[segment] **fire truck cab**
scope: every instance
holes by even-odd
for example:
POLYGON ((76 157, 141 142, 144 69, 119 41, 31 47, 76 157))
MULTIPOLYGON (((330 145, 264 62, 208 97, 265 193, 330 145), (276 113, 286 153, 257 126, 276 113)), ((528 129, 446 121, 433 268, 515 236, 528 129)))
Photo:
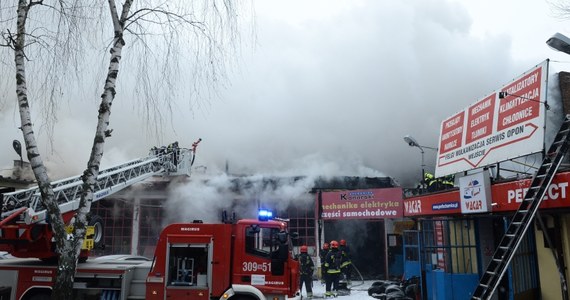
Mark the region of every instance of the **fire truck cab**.
POLYGON ((241 220, 234 224, 205 224, 201 223, 173 224, 166 227, 161 234, 154 257, 154 262, 148 275, 146 289, 146 299, 260 299, 300 299, 298 279, 298 262, 292 257, 291 246, 285 223, 278 221, 263 221, 248 219, 241 220))

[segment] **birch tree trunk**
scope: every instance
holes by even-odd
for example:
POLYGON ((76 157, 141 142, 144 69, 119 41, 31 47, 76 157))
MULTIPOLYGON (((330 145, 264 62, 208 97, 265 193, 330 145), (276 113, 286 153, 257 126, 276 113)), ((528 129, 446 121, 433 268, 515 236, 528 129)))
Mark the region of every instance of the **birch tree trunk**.
POLYGON ((120 17, 114 0, 108 0, 110 12, 113 24, 114 34, 108 71, 105 82, 98 112, 98 121, 90 156, 87 167, 82 176, 83 186, 79 207, 75 217, 73 239, 65 245, 60 254, 57 277, 52 294, 52 299, 72 299, 72 290, 75 272, 79 255, 85 234, 87 223, 87 215, 90 211, 101 160, 103 156, 105 140, 110 134, 108 129, 112 105, 115 95, 116 81, 117 81, 122 50, 125 44, 123 37, 125 20, 128 16, 133 0, 125 0, 120 17))
POLYGON ((66 240, 65 230, 63 220, 51 186, 51 182, 49 178, 38 148, 37 142, 34 134, 28 97, 25 66, 26 59, 24 50, 26 43, 26 23, 29 11, 32 6, 39 4, 33 1, 29 3, 25 0, 18 1, 17 18, 17 33, 13 44, 15 56, 17 102, 18 100, 21 128, 26 148, 26 153, 39 187, 41 195, 42 203, 46 207, 57 245, 57 247, 63 247, 66 240))
POLYGON ((127 0, 123 5, 121 16, 119 16, 114 0, 108 0, 114 31, 113 46, 110 51, 111 56, 108 71, 98 112, 98 122, 91 152, 87 167, 82 176, 83 186, 79 208, 75 216, 73 238, 68 240, 65 227, 45 166, 39 153, 36 139, 34 134, 28 97, 25 71, 26 59, 24 50, 26 42, 26 23, 29 11, 32 6, 42 3, 19 0, 18 6, 17 33, 14 45, 16 72, 17 95, 21 124, 27 155, 42 195, 42 202, 47 210, 54 235, 59 255, 58 264, 58 270, 52 293, 52 299, 73 299, 73 285, 77 263, 86 229, 87 221, 87 215, 90 210, 104 147, 105 139, 109 134, 108 129, 112 103, 115 96, 115 90, 122 50, 125 43, 123 38, 124 26, 127 17, 133 0, 127 0))

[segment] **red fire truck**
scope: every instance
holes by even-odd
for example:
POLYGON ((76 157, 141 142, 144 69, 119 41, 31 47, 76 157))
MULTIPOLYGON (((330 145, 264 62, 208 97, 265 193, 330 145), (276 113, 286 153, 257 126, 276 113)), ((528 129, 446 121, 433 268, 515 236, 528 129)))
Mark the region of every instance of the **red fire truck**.
MULTIPOLYGON (((235 222, 226 218, 222 224, 206 224, 199 222, 169 225, 162 231, 152 262, 140 257, 124 256, 92 259, 78 266, 74 283, 74 299, 173 299, 230 299, 234 300, 299 299, 298 262, 293 259, 289 234, 284 221, 271 220, 266 212, 260 215, 260 220, 243 220, 235 222)), ((0 251, 6 251, 18 258, 0 259, 0 300, 40 300, 49 299, 57 268, 53 262, 55 255, 52 232, 37 188, 2 194, 2 211, 0 223, 0 251)), ((149 156, 100 171, 94 197, 94 202, 154 175, 188 175, 199 139, 191 149, 172 147, 152 148, 149 156)), ((80 175, 52 183, 57 200, 66 223, 72 218, 77 208, 82 182, 80 175)), ((102 240, 102 225, 100 218, 92 217, 93 233, 79 260, 84 262, 90 249, 102 240)))
MULTIPOLYGON (((246 300, 301 299, 298 281, 298 263, 292 255, 290 238, 285 221, 248 219, 230 223, 214 224, 206 224, 199 222, 169 225, 162 231, 152 261, 147 261, 138 257, 120 257, 90 259, 78 267, 74 284, 74 299, 173 299, 217 299, 246 300)), ((15 258, 0 260, 0 299, 35 300, 49 299, 52 285, 56 275, 56 266, 46 264, 39 260, 15 258)))

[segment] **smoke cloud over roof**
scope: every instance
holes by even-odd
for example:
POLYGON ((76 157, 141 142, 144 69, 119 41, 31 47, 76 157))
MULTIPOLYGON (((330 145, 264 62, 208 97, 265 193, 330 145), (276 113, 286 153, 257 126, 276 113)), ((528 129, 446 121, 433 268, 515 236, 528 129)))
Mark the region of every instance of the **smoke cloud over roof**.
MULTIPOLYGON (((144 131, 147 121, 140 117, 131 85, 133 78, 120 77, 110 125, 114 130, 107 144, 103 164, 107 166, 145 155, 152 146, 178 141, 182 147, 188 147, 198 138, 202 138, 195 165, 207 167, 208 172, 220 174, 228 163, 230 172, 236 174, 283 174, 293 176, 392 176, 404 186, 413 186, 420 180, 420 151, 404 143, 402 137, 409 133, 425 146, 437 146, 440 122, 554 54, 544 43, 561 23, 549 15, 547 4, 525 1, 525 11, 500 10, 490 1, 480 1, 478 9, 459 1, 430 0, 426 1, 288 1, 284 3, 255 1, 255 40, 253 46, 248 43, 232 68, 226 86, 214 97, 195 99, 199 105, 190 109, 190 96, 181 89, 174 107, 171 122, 161 127, 163 133, 158 137, 144 131), (492 31, 485 31, 481 10, 486 9, 492 13, 501 12, 502 18, 495 23, 492 31), (521 22, 533 19, 532 30, 525 30, 529 25, 521 22), (532 45, 521 45, 521 31, 525 31, 524 40, 532 45)), ((80 91, 62 91, 63 100, 53 136, 49 135, 36 123, 45 158, 53 178, 78 174, 84 169, 92 143, 101 83, 99 76, 80 91)), ((12 139, 21 139, 14 95, 9 84, 4 84, 0 102, 0 169, 7 169, 17 157, 11 148, 12 139)), ((433 171, 436 153, 426 149, 426 168, 433 171)), ((41 116, 40 106, 32 106, 34 115, 41 116)), ((249 40, 248 31, 241 39, 249 40)), ((100 65, 101 57, 92 60, 100 65)), ((553 64, 552 72, 561 66, 553 64)))

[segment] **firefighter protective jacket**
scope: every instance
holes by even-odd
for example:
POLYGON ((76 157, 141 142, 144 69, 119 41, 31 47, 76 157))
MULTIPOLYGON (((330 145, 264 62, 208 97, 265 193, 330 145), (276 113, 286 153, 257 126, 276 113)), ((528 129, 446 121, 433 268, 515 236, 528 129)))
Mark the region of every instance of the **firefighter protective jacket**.
POLYGON ((338 249, 334 248, 330 250, 326 257, 325 262, 325 266, 327 270, 327 273, 332 274, 336 274, 341 272, 340 268, 342 261, 342 255, 341 253, 338 249))
POLYGON ((314 271, 314 264, 311 257, 306 253, 301 253, 299 257, 300 269, 300 274, 303 275, 307 275, 312 276, 314 271))
POLYGON ((351 260, 348 248, 347 246, 340 246, 341 258, 341 269, 346 267, 352 263, 351 260))

